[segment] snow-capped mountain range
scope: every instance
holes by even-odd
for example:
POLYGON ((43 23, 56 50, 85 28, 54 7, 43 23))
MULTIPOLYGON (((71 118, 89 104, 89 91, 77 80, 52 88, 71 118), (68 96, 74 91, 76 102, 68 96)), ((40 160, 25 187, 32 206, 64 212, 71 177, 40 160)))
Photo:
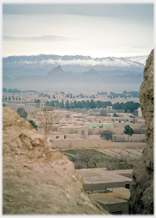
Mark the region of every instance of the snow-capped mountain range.
POLYGON ((16 78, 17 76, 40 75, 45 75, 60 64, 64 71, 70 72, 74 74, 78 74, 93 69, 101 74, 110 73, 113 71, 120 72, 139 72, 139 73, 143 72, 144 67, 146 63, 147 55, 142 56, 128 57, 109 57, 97 58, 93 58, 89 56, 85 56, 75 55, 76 56, 66 55, 62 56, 58 55, 43 55, 22 56, 10 56, 6 58, 3 58, 3 76, 6 76, 10 78, 16 78))
POLYGON ((68 91, 80 92, 80 90, 86 92, 111 91, 139 91, 139 88, 143 79, 143 72, 146 62, 147 56, 128 57, 122 58, 113 57, 97 58, 93 58, 89 56, 81 56, 77 55, 75 56, 43 55, 38 55, 36 56, 11 56, 3 59, 3 87, 8 88, 17 88, 21 90, 26 90, 30 89, 37 90, 68 91))

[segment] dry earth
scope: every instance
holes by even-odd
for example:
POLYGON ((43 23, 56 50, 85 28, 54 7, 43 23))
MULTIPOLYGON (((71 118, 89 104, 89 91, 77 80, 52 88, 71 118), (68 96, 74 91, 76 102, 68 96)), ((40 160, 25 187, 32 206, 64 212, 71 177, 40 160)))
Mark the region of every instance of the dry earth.
POLYGON ((68 158, 56 150, 52 148, 50 143, 44 142, 43 136, 38 134, 31 126, 30 123, 19 117, 17 113, 6 107, 3 107, 3 214, 71 214, 109 214, 98 204, 94 203, 90 200, 83 187, 83 182, 81 177, 75 172, 73 163, 68 160, 68 158))

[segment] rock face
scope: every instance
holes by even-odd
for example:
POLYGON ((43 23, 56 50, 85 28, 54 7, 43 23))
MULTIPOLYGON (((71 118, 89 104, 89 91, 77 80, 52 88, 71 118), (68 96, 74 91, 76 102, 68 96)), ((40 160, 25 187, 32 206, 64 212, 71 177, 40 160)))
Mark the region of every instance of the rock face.
POLYGON ((83 183, 81 177, 75 172, 73 163, 68 160, 69 159, 56 150, 52 148, 49 142, 44 143, 44 138, 40 135, 31 127, 30 123, 19 117, 17 113, 6 107, 3 107, 3 214, 28 214, 26 215, 35 214, 108 214, 100 205, 92 203, 83 188, 83 183))
POLYGON ((135 167, 133 171, 133 178, 130 191, 131 195, 130 196, 130 202, 131 206, 132 214, 153 214, 153 184, 154 186, 153 175, 154 170, 153 167, 153 158, 154 152, 153 154, 154 137, 153 133, 154 125, 154 118, 153 120, 154 114, 154 50, 152 50, 147 60, 146 65, 144 71, 144 80, 141 85, 140 90, 140 95, 139 95, 142 112, 143 115, 145 119, 145 125, 146 143, 146 147, 143 151, 142 157, 140 159, 138 163, 135 167))

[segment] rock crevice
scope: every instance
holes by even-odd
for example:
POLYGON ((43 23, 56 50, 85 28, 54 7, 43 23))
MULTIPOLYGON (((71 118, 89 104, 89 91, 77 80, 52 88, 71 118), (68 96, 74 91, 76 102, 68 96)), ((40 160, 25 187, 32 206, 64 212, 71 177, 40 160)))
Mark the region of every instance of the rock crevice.
POLYGON ((130 191, 131 195, 130 196, 130 200, 131 210, 132 214, 153 214, 153 178, 154 168, 153 159, 154 133, 154 118, 153 120, 154 114, 154 50, 152 50, 146 62, 146 65, 144 69, 144 80, 141 85, 140 88, 140 94, 139 94, 141 109, 142 109, 142 113, 145 119, 145 130, 146 142, 146 146, 140 159, 138 163, 134 168, 133 173, 133 178, 130 191))

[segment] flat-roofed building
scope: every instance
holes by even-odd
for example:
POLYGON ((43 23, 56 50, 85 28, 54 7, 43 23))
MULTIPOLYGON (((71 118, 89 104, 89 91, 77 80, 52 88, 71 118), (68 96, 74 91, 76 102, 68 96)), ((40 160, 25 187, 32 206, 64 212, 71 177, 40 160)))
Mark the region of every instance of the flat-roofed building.
POLYGON ((106 210, 111 214, 130 214, 129 207, 129 202, 128 202, 130 195, 130 193, 128 189, 121 187, 117 188, 111 188, 107 189, 104 193, 94 192, 90 194, 89 195, 91 199, 97 202, 106 210))
POLYGON ((107 188, 114 188, 121 187, 130 188, 130 186, 132 179, 125 176, 121 175, 121 170, 119 175, 117 172, 112 171, 108 171, 104 168, 95 168, 93 169, 79 169, 75 171, 82 176, 84 181, 84 186, 87 191, 105 190, 107 188))
POLYGON ((66 125, 68 126, 64 126, 60 127, 60 131, 65 134, 75 134, 81 136, 88 136, 88 127, 86 126, 78 126, 66 125))
POLYGON ((88 123, 84 123, 83 125, 88 127, 89 129, 98 128, 108 128, 106 127, 114 128, 114 124, 112 123, 92 123, 86 122, 88 123))
POLYGON ((129 203, 128 201, 130 196, 130 190, 129 192, 131 182, 132 169, 128 170, 117 170, 107 171, 106 168, 93 168, 91 169, 76 169, 77 173, 82 176, 84 183, 84 187, 88 194, 91 199, 97 202, 106 210, 111 214, 130 214, 129 203))

